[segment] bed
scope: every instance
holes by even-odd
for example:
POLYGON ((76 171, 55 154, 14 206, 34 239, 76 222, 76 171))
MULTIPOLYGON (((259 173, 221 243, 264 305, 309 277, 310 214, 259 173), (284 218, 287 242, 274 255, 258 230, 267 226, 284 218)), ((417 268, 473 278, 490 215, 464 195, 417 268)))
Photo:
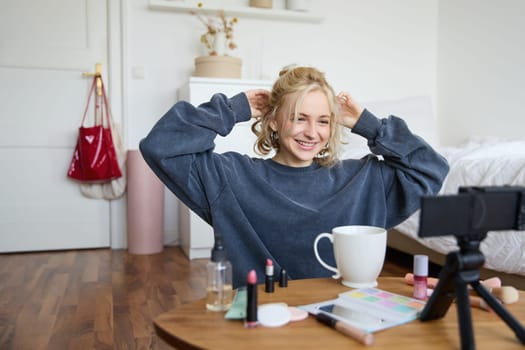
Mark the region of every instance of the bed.
MULTIPOLYGON (((449 161, 450 171, 439 194, 457 194, 459 186, 497 186, 504 185, 525 186, 525 139, 507 139, 492 137, 472 137, 462 145, 455 147, 440 147, 436 133, 436 122, 433 116, 430 99, 425 97, 413 97, 395 101, 371 102, 366 106, 380 118, 391 114, 403 117, 415 133, 421 135, 439 151, 449 161)), ((500 231, 490 232, 482 242, 480 248, 485 257, 485 264, 481 272, 482 279, 499 275, 505 285, 511 285, 525 290, 525 231, 500 231)), ((419 212, 417 212, 404 222, 389 231, 388 242, 389 247, 408 254, 426 254, 432 262, 443 266, 445 254, 458 248, 454 236, 418 238, 419 212)), ((345 156, 358 156, 366 152, 366 146, 353 138, 345 148, 345 156)))
MULTIPOLYGON (((450 171, 439 194, 455 194, 460 186, 473 186, 506 185, 525 186, 525 139, 519 140, 508 140, 493 138, 473 138, 462 146, 455 148, 442 148, 439 152, 449 160, 450 171)), ((486 260, 482 274, 482 278, 493 276, 500 276, 504 282, 525 289, 525 231, 510 231, 489 232, 487 236, 482 242, 480 248, 486 260)), ((420 239, 417 234, 419 221, 419 211, 389 233, 388 243, 390 247, 412 254, 425 251, 433 261, 442 264, 444 260, 444 255, 453 250, 457 250, 455 237, 448 236, 420 239)))

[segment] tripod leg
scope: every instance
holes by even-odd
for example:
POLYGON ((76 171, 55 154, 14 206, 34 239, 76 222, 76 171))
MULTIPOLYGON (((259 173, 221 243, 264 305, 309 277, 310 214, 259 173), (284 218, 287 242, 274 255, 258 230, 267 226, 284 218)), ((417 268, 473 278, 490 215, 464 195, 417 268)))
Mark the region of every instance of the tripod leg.
POLYGON ((472 322, 469 299, 469 293, 467 288, 467 284, 462 279, 458 277, 456 280, 456 294, 457 312, 460 330, 461 345, 461 349, 475 349, 475 343, 472 322))
POLYGON ((459 326, 462 349, 475 349, 474 337, 470 311, 469 296, 466 280, 470 281, 474 278, 478 279, 479 273, 470 276, 472 271, 459 271, 461 255, 459 252, 452 252, 447 255, 446 262, 439 275, 439 281, 429 300, 420 315, 420 321, 427 321, 442 318, 446 313, 455 298, 456 300, 459 326))
POLYGON ((477 293, 497 314, 514 332, 523 345, 525 342, 525 329, 495 297, 478 281, 470 283, 471 285, 477 293))
POLYGON ((446 262, 439 275, 439 281, 423 310, 420 315, 420 320, 423 321, 435 320, 443 317, 446 313, 455 299, 454 287, 454 281, 457 271, 456 255, 453 253, 449 253, 446 258, 446 262))

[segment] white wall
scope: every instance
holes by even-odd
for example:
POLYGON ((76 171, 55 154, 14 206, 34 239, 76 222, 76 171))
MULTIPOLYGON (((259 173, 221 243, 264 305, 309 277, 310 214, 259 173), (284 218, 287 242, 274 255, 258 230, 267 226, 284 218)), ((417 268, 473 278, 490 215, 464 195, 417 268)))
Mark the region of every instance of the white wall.
MULTIPOLYGON (((325 18, 322 23, 309 23, 254 19, 240 17, 234 33, 239 47, 233 54, 243 59, 243 79, 275 79, 280 68, 291 63, 314 65, 324 71, 336 90, 348 90, 359 100, 392 99, 407 96, 426 94, 436 98, 437 44, 437 1, 403 0, 392 1, 388 0, 361 1, 356 0, 312 0, 311 11, 325 18)), ((199 37, 203 30, 202 25, 193 15, 148 9, 148 0, 130 0, 125 7, 125 46, 126 102, 128 147, 134 149, 153 125, 176 100, 176 90, 184 84, 194 69, 193 59, 201 54, 199 37), (134 73, 135 69, 144 70, 144 79, 138 79, 134 73)), ((166 242, 178 241, 177 229, 176 202, 172 194, 166 194, 166 242)), ((274 7, 283 7, 284 0, 274 0, 274 7)), ((226 2, 248 3, 242 0, 231 0, 226 2)))
MULTIPOLYGON (((431 96, 437 112, 441 142, 450 145, 458 144, 471 135, 507 137, 522 137, 525 124, 522 114, 525 106, 525 39, 525 22, 520 18, 525 11, 525 1, 519 0, 368 0, 311 0, 313 13, 326 18, 319 24, 240 18, 234 30, 239 49, 233 53, 243 59, 243 78, 248 79, 274 79, 279 69, 292 62, 314 65, 325 71, 336 90, 348 90, 360 101, 384 100, 417 95, 431 96)), ((110 16, 110 91, 114 116, 123 121, 127 147, 133 149, 165 111, 175 102, 177 89, 184 84, 193 71, 195 57, 201 54, 199 36, 203 31, 202 25, 192 15, 149 9, 147 0, 108 0, 110 16), (120 53, 120 40, 124 47, 120 53), (122 15, 117 14, 122 6, 122 15), (120 91, 123 100, 120 106, 120 91)), ((166 242, 176 241, 177 211, 175 198, 166 191, 166 242)), ((112 212, 117 212, 111 231, 125 232, 122 228, 115 227, 125 215, 125 208, 112 206, 112 212)), ((211 4, 246 4, 249 0, 206 0, 211 4)), ((118 247, 125 244, 125 237, 111 237, 118 247)), ((273 0, 276 7, 283 7, 284 0, 273 0)))
MULTIPOLYGON (((358 99, 394 98, 417 94, 428 94, 434 97, 436 93, 437 37, 437 1, 402 0, 396 1, 384 0, 366 1, 333 0, 329 1, 312 0, 312 11, 326 18, 321 24, 241 18, 235 28, 236 41, 239 47, 232 54, 243 58, 243 79, 275 79, 280 68, 291 63, 298 63, 314 65, 325 71, 334 88, 350 90, 358 99)), ((201 55, 200 34, 205 30, 194 16, 170 11, 149 10, 146 0, 129 0, 127 11, 127 39, 128 91, 129 145, 133 148, 155 122, 176 100, 176 91, 194 71, 194 57, 201 55), (143 80, 134 79, 131 71, 136 67, 144 67, 145 76, 143 80)), ((275 6, 285 0, 274 0, 275 6)))
POLYGON ((453 145, 464 141, 470 136, 492 136, 512 138, 523 137, 525 133, 525 22, 523 18, 525 11, 525 1, 519 0, 492 1, 488 0, 439 0, 439 32, 437 82, 438 80, 437 104, 441 141, 445 144, 453 145))

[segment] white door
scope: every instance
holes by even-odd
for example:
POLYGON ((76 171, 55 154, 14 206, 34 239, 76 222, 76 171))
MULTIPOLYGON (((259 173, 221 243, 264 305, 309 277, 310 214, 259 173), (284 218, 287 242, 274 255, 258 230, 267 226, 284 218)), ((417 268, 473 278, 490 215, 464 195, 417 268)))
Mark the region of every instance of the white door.
POLYGON ((110 206, 107 201, 88 199, 80 194, 77 184, 67 179, 66 174, 84 108, 90 80, 81 76, 83 71, 94 71, 96 62, 103 63, 103 76, 107 78, 107 0, 0 0, 0 252, 99 247, 108 247, 110 242, 110 206))

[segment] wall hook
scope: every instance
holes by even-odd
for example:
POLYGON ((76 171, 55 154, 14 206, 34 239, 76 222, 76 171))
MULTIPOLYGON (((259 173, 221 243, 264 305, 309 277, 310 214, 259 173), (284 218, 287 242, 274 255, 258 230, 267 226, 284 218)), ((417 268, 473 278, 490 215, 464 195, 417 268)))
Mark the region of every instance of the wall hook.
POLYGON ((98 96, 102 96, 102 64, 100 63, 96 63, 95 66, 95 73, 85 72, 81 73, 83 77, 95 77, 96 79, 96 92, 98 96))

